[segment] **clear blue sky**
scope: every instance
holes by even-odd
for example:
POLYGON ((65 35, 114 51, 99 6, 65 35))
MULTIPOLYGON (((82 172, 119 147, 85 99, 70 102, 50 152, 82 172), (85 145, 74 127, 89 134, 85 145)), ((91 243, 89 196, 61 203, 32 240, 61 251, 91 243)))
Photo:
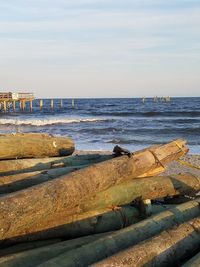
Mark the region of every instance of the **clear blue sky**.
POLYGON ((156 95, 187 96, 200 96, 200 0, 188 0, 4 0, 0 0, 0 90, 32 91, 39 97, 131 97, 156 95))

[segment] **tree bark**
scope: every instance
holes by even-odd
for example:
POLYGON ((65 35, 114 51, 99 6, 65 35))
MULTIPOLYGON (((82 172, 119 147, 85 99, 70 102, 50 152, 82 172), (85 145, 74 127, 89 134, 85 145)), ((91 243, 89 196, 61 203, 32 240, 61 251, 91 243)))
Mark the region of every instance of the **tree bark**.
POLYGON ((200 177, 197 177, 188 173, 189 174, 183 174, 171 176, 163 176, 151 177, 139 179, 133 179, 129 181, 111 187, 104 191, 98 193, 93 197, 80 204, 79 209, 79 213, 83 213, 92 210, 99 210, 104 208, 113 207, 130 203, 132 201, 138 198, 145 200, 146 199, 152 199, 161 198, 167 196, 174 196, 179 195, 194 194, 200 190, 200 177))
POLYGON ((11 175, 5 176, 0 177, 0 194, 5 194, 10 193, 24 189, 44 182, 52 180, 61 176, 77 170, 82 169, 86 167, 88 167, 88 165, 77 165, 79 166, 65 167, 59 168, 40 171, 30 172, 11 175))
POLYGON ((88 236, 75 239, 71 240, 64 241, 49 245, 43 247, 20 252, 15 254, 8 255, 0 258, 0 263, 1 267, 25 267, 23 266, 30 267, 34 267, 39 264, 46 261, 47 260, 57 256, 65 252, 82 246, 86 244, 94 241, 97 240, 102 237, 106 235, 104 234, 98 234, 96 235, 88 236))
POLYGON ((71 167, 79 165, 88 165, 101 162, 107 160, 111 159, 114 157, 111 155, 90 154, 92 155, 75 155, 64 157, 45 158, 29 159, 8 160, 4 160, 0 161, 0 175, 2 176, 28 172, 40 171, 54 168, 65 167, 71 167))
POLYGON ((74 143, 71 138, 67 137, 54 137, 50 135, 46 134, 26 133, 17 133, 15 134, 4 134, 0 135, 0 145, 1 149, 0 152, 0 159, 5 159, 28 158, 48 157, 61 156, 65 156, 70 155, 74 152, 75 146, 74 148, 74 143))
POLYGON ((115 232, 104 237, 94 242, 90 243, 70 252, 63 253, 63 254, 56 258, 46 262, 43 266, 54 267, 52 266, 78 267, 89 266, 91 264, 106 258, 120 251, 135 245, 159 233, 176 225, 178 225, 200 215, 200 199, 198 199, 179 205, 167 211, 162 212, 147 219, 135 224, 115 232))
POLYGON ((146 266, 144 267, 161 266, 179 266, 180 262, 184 260, 189 256, 194 255, 195 252, 199 251, 200 247, 200 216, 175 228, 170 230, 165 230, 160 234, 154 237, 135 246, 133 246, 113 256, 98 263, 91 265, 97 267, 123 267, 128 266, 139 267, 146 266))
MULTIPOLYGON (((159 166, 167 163, 172 160, 177 159, 188 151, 184 141, 178 140, 165 145, 150 150, 145 150, 129 157, 127 156, 122 156, 105 162, 99 163, 83 169, 44 183, 15 193, 9 194, 0 198, 0 240, 2 240, 13 237, 33 232, 36 232, 44 229, 41 225, 45 221, 49 222, 55 219, 56 213, 62 213, 67 215, 68 211, 72 212, 79 204, 84 202, 89 196, 92 197, 97 193, 110 187, 154 169, 159 166)), ((51 224, 46 226, 48 228, 56 226, 51 224)))

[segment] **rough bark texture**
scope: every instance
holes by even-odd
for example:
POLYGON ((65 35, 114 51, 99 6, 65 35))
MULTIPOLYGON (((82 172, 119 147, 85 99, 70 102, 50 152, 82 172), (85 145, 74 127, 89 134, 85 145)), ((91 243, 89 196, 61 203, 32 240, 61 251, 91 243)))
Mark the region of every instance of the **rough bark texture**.
POLYGON ((136 246, 131 247, 105 260, 91 266, 100 267, 124 267, 126 266, 139 267, 146 266, 144 267, 163 266, 179 266, 180 262, 181 261, 192 255, 200 249, 200 217, 198 217, 173 229, 163 231, 162 233, 148 240, 141 243, 136 246))
POLYGON ((79 165, 84 165, 98 163, 113 158, 113 156, 111 155, 107 155, 94 154, 90 155, 74 155, 65 157, 47 158, 28 159, 8 160, 4 160, 0 161, 0 176, 21 173, 38 171, 62 167, 71 167, 79 165))
POLYGON ((183 265, 181 266, 184 267, 199 267, 200 265, 200 252, 197 254, 183 265))
MULTIPOLYGON (((170 161, 178 158, 189 150, 185 145, 185 141, 178 140, 168 144, 151 149, 151 152, 148 150, 143 151, 131 156, 132 157, 124 156, 120 157, 85 168, 53 180, 44 183, 31 188, 7 195, 0 198, 0 240, 42 230, 44 219, 50 222, 55 217, 56 213, 64 213, 73 209, 87 198, 109 187, 142 174, 170 161)), ((51 224, 46 227, 47 228, 55 226, 51 224)))
MULTIPOLYGON (((15 243, 37 240, 41 240, 57 238, 63 238, 68 239, 75 238, 88 235, 95 234, 117 230, 121 229, 139 221, 143 220, 143 217, 139 209, 135 207, 129 206, 118 207, 116 210, 107 210, 101 211, 101 215, 96 216, 92 215, 87 219, 80 220, 73 223, 65 224, 63 223, 62 225, 52 228, 36 233, 28 235, 22 236, 4 241, 2 245, 6 246, 15 243)), ((153 205, 152 209, 153 215, 167 209, 162 207, 156 207, 153 205)))
POLYGON ((94 197, 89 199, 78 205, 71 210, 67 211, 54 213, 54 215, 50 216, 44 220, 45 219, 38 220, 38 224, 40 225, 40 229, 44 230, 54 226, 55 227, 59 227, 59 225, 65 225, 65 224, 79 221, 102 214, 119 206, 129 203, 134 200, 138 200, 153 199, 160 198, 166 196, 170 196, 184 194, 195 194, 200 188, 200 179, 192 175, 188 174, 184 175, 185 174, 172 177, 162 177, 164 176, 139 179, 135 179, 126 183, 117 185, 110 188, 105 191, 99 193, 94 197))
POLYGON ((60 176, 65 175, 71 172, 81 169, 85 167, 88 167, 88 165, 80 165, 78 166, 66 167, 47 170, 31 172, 17 174, 5 176, 0 177, 0 194, 4 194, 13 192, 21 190, 44 182, 52 180, 59 177, 60 176))
POLYGON ((164 230, 171 228, 175 225, 180 224, 187 221, 200 215, 200 199, 192 201, 179 205, 174 208, 156 215, 155 215, 148 219, 142 221, 126 228, 113 233, 102 238, 96 241, 81 247, 68 253, 64 253, 51 261, 46 262, 43 266, 56 266, 75 267, 88 266, 91 264, 101 260, 131 246, 135 245, 140 242, 157 234, 164 230))
POLYGON ((0 250, 0 257, 6 256, 20 252, 29 250, 46 246, 57 243, 63 241, 63 240, 58 238, 56 239, 42 240, 30 242, 22 243, 7 247, 0 250))
POLYGON ((167 196, 181 195, 188 194, 194 194, 200 190, 200 178, 190 174, 180 174, 182 175, 166 176, 162 176, 152 177, 140 179, 133 179, 125 183, 113 186, 106 190, 98 193, 91 199, 81 204, 79 208, 79 212, 85 212, 91 210, 95 210, 129 203, 133 200, 137 198, 144 199, 152 199, 161 198, 167 196))
POLYGON ((97 240, 102 237, 106 235, 104 234, 100 234, 96 235, 88 236, 71 240, 65 241, 50 245, 39 248, 10 255, 6 256, 0 258, 0 266, 3 267, 25 267, 23 266, 30 267, 34 267, 41 263, 46 261, 63 253, 82 246, 86 244, 94 241, 97 240))
POLYGON ((74 143, 71 138, 67 137, 54 137, 50 135, 46 134, 28 133, 18 133, 14 134, 4 134, 0 135, 0 148, 1 146, 0 155, 0 159, 5 159, 28 158, 45 157, 64 156, 71 155, 74 151, 74 143))
MULTIPOLYGON (((0 194, 4 194, 13 192, 21 190, 47 181, 52 180, 61 176, 80 169, 87 167, 92 164, 92 160, 89 160, 87 165, 79 165, 75 166, 58 168, 40 171, 31 172, 15 174, 0 177, 0 194)), ((165 170, 163 167, 159 167, 154 170, 146 173, 139 177, 144 177, 157 175, 161 173, 165 170)))

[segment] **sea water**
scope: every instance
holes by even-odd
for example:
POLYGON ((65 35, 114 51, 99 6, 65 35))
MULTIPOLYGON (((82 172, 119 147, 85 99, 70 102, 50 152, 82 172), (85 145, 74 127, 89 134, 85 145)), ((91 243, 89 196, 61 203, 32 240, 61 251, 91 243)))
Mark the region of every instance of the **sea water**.
POLYGON ((18 106, 16 113, 12 112, 4 114, 0 112, 0 133, 15 132, 43 132, 63 136, 70 136, 74 139, 77 149, 86 150, 111 150, 117 144, 132 151, 144 148, 151 145, 165 143, 178 138, 183 138, 187 140, 190 148, 190 153, 200 153, 200 98, 172 98, 170 102, 163 101, 165 99, 160 99, 156 102, 151 98, 146 98, 144 102, 140 99, 134 98, 112 99, 74 99, 74 108, 72 104, 72 99, 63 99, 63 107, 60 109, 60 99, 54 99, 54 109, 52 110, 50 104, 50 99, 44 99, 42 112, 39 106, 39 100, 34 100, 33 105, 33 112, 30 114, 28 104, 25 112, 20 112, 18 106))

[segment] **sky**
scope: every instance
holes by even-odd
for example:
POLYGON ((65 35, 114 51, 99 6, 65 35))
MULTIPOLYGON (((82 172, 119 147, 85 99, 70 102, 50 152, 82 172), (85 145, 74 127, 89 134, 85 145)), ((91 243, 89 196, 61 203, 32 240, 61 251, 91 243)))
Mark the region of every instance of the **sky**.
POLYGON ((194 0, 50 0, 0 0, 0 91, 9 91, 34 92, 36 97, 122 97, 163 96, 200 96, 200 0, 194 0))

